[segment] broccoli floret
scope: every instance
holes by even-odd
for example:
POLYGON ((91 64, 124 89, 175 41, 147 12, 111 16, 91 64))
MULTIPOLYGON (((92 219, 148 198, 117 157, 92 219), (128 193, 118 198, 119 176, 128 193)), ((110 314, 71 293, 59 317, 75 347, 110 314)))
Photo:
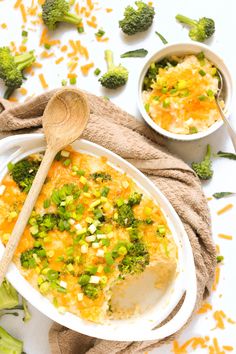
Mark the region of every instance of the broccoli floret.
POLYGON ((144 243, 139 241, 133 243, 129 246, 127 254, 126 254, 121 262, 118 267, 120 271, 124 274, 132 274, 139 273, 143 272, 145 268, 149 263, 149 254, 147 249, 144 243))
POLYGON ((131 207, 132 206, 140 204, 142 198, 142 194, 135 192, 129 197, 128 202, 128 203, 131 207))
POLYGON ((19 300, 17 291, 11 285, 5 278, 0 287, 0 310, 6 309, 10 309, 14 308, 19 305, 19 300))
POLYGON ((77 16, 69 12, 70 8, 69 3, 64 0, 46 0, 44 4, 42 6, 42 18, 44 23, 49 29, 54 30, 57 26, 59 22, 65 22, 76 25, 77 26, 81 23, 81 19, 77 16))
POLYGON ((127 204, 122 204, 122 205, 118 207, 118 214, 117 223, 121 226, 126 226, 124 227, 132 226, 132 225, 135 221, 135 219, 133 211, 131 206, 127 204))
POLYGON ((111 175, 104 172, 96 172, 90 175, 94 181, 99 181, 104 182, 102 181, 107 181, 111 180, 111 175))
POLYGON ((82 290, 85 295, 89 298, 93 300, 97 299, 99 295, 100 289, 100 287, 98 285, 94 284, 88 284, 84 286, 82 286, 82 290))
POLYGON ((120 21, 119 22, 119 26, 125 34, 129 35, 133 35, 139 32, 141 32, 145 31, 152 25, 155 14, 154 8, 153 7, 146 4, 142 1, 136 1, 135 3, 137 7, 137 9, 135 9, 131 6, 126 7, 125 11, 124 12, 124 18, 120 21))
POLYGON ((206 154, 202 162, 198 163, 193 162, 192 165, 193 170, 194 170, 199 177, 200 179, 205 180, 212 178, 213 174, 211 158, 211 149, 210 145, 207 145, 207 149, 206 154))
POLYGON ((35 161, 31 159, 24 159, 14 164, 9 164, 8 167, 10 173, 13 179, 21 190, 27 193, 30 189, 36 174, 40 165, 40 161, 35 161))
POLYGON ((0 353, 3 354, 22 354, 23 350, 23 342, 13 337, 1 327, 0 328, 0 353))
POLYGON ((207 18, 205 17, 201 18, 197 21, 198 20, 193 20, 185 16, 178 14, 175 18, 180 22, 189 26, 190 27, 189 36, 192 40, 196 41, 203 42, 208 39, 214 34, 215 30, 215 23, 213 19, 207 18))
POLYGON ((0 77, 4 82, 7 87, 7 89, 4 95, 4 98, 8 99, 15 89, 20 88, 23 82, 24 77, 23 74, 23 70, 27 67, 31 66, 36 59, 33 51, 19 55, 14 56, 8 47, 0 47, 0 77))
POLYGON ((22 267, 28 269, 35 268, 37 265, 37 261, 46 258, 46 253, 45 249, 41 246, 39 247, 34 247, 25 251, 21 253, 20 259, 21 265, 22 267))
POLYGON ((109 89, 115 89, 124 85, 125 85, 128 79, 128 70, 124 67, 121 65, 115 66, 113 60, 113 55, 112 51, 106 49, 105 54, 105 59, 107 63, 108 70, 99 80, 101 83, 101 85, 109 89))

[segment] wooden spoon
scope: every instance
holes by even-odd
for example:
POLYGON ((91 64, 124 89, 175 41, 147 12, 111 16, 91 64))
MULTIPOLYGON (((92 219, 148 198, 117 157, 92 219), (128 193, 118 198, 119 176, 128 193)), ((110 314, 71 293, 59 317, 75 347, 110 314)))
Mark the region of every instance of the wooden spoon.
POLYGON ((30 217, 33 209, 48 173, 50 167, 57 153, 62 149, 80 137, 84 130, 88 121, 89 115, 89 108, 87 100, 84 95, 80 91, 73 89, 63 89, 56 93, 49 101, 44 112, 42 122, 46 138, 47 146, 45 154, 23 206, 5 249, 3 256, 0 262, 0 285, 1 285, 19 242, 30 217))

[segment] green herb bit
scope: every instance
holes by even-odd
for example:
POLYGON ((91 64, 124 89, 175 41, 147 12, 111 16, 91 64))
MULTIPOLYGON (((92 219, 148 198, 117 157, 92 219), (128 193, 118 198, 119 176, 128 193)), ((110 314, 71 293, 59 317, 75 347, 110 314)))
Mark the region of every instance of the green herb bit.
POLYGON ((200 71, 199 69, 199 73, 201 76, 205 76, 206 74, 206 72, 205 71, 201 69, 200 71))
POLYGON ((63 79, 61 82, 61 85, 64 86, 62 87, 67 86, 67 80, 63 79))
POLYGON ((70 83, 71 85, 75 85, 77 81, 77 78, 76 77, 72 77, 71 79, 70 77, 70 83))
POLYGON ((101 70, 98 68, 97 67, 94 71, 94 75, 97 76, 101 73, 101 70))
POLYGON ((129 51, 124 53, 119 57, 124 58, 139 58, 146 57, 146 56, 148 53, 149 52, 145 49, 136 49, 138 50, 129 51))
POLYGON ((164 45, 168 44, 168 42, 162 34, 156 31, 155 32, 156 34, 160 39, 164 45))
POLYGON ((24 30, 22 32, 22 37, 28 37, 28 32, 24 30))
POLYGON ((66 159, 63 163, 63 165, 67 167, 71 164, 71 160, 70 159, 66 159))
POLYGON ((144 107, 145 107, 146 112, 149 113, 150 108, 150 104, 148 103, 146 103, 144 107))
POLYGON ((87 266, 85 269, 85 273, 89 275, 95 275, 97 272, 98 267, 96 266, 90 265, 92 266, 87 266))
POLYGON ((207 96, 205 95, 201 95, 198 97, 199 101, 206 101, 207 100, 207 96))
POLYGON ((100 38, 104 36, 105 35, 105 31, 103 29, 99 29, 97 33, 95 33, 95 36, 100 38))
POLYGON ((217 263, 221 263, 224 259, 224 257, 220 255, 216 257, 217 263))
POLYGON ((140 204, 143 195, 140 193, 135 192, 133 193, 132 193, 128 200, 128 204, 131 206, 137 205, 140 204))
POLYGON ((110 190, 110 188, 106 186, 104 186, 101 191, 101 196, 106 197, 107 197, 110 190))
POLYGON ((169 98, 166 98, 163 102, 163 108, 169 108, 170 106, 170 102, 169 98))
POLYGON ((99 295, 100 289, 99 285, 92 284, 88 284, 84 286, 83 285, 82 289, 85 295, 89 298, 93 300, 97 299, 99 295))
POLYGON ((236 154, 228 152, 219 151, 217 154, 217 157, 227 158, 232 160, 236 160, 236 154))
POLYGON ((51 200, 49 199, 45 199, 47 200, 44 200, 43 206, 45 209, 50 207, 51 203, 51 200))
POLYGON ((105 258, 106 264, 109 266, 114 264, 114 260, 111 252, 106 252, 104 256, 105 258))
POLYGON ((107 246, 107 248, 110 244, 110 240, 108 238, 106 239, 102 239, 101 242, 103 246, 107 246))
POLYGON ((235 193, 231 192, 217 192, 219 193, 214 193, 213 196, 215 199, 219 199, 227 197, 233 195, 235 195, 235 193))
POLYGON ((77 29, 79 33, 83 33, 84 31, 84 27, 83 26, 79 26, 77 29))
POLYGON ((201 51, 201 52, 196 55, 197 59, 200 61, 204 60, 205 58, 205 56, 204 52, 201 51))
POLYGON ((198 129, 194 126, 190 126, 189 129, 189 134, 194 134, 198 133, 198 129))
POLYGON ((45 49, 49 50, 51 47, 51 45, 47 43, 45 43, 44 46, 45 49))

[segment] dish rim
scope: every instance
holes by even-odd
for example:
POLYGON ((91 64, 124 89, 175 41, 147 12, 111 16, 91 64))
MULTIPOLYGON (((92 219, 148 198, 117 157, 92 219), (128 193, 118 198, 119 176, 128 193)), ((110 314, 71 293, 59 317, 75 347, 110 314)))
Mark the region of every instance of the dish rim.
POLYGON ((173 140, 184 141, 195 141, 206 137, 212 134, 222 127, 224 124, 222 120, 216 122, 205 131, 194 134, 176 134, 168 131, 162 128, 156 123, 152 119, 145 110, 142 98, 142 91, 143 81, 147 71, 153 61, 154 62, 163 59, 163 58, 171 55, 185 53, 185 55, 196 54, 203 51, 206 56, 222 73, 227 90, 225 101, 226 103, 226 116, 229 117, 232 109, 232 103, 234 87, 231 71, 228 65, 218 52, 203 43, 185 42, 177 42, 175 43, 167 44, 147 58, 139 74, 137 94, 137 103, 139 111, 146 122, 151 128, 161 135, 173 140), (210 60, 209 56, 215 58, 210 60))
MULTIPOLYGON (((104 328, 109 329, 109 326, 97 325, 87 321, 82 320, 83 324, 77 328, 77 326, 69 325, 71 317, 76 317, 77 320, 81 321, 80 317, 67 312, 66 314, 62 315, 58 313, 58 311, 48 299, 44 297, 34 288, 30 284, 21 274, 15 265, 11 264, 7 277, 24 297, 43 313, 55 321, 76 331, 87 335, 91 335, 102 339, 123 341, 124 340, 135 341, 156 339, 163 338, 170 334, 165 332, 163 334, 159 329, 159 338, 155 334, 155 330, 151 331, 151 327, 146 333, 141 329, 132 333, 132 335, 125 330, 121 333, 116 333, 117 331, 113 330, 112 336, 107 329, 104 334, 104 328), (27 293, 27 287, 22 290, 21 285, 25 285, 28 284, 35 298, 33 301, 29 298, 30 294, 27 293), (95 327, 100 326, 100 331, 95 327), (48 311, 48 306, 52 308, 48 311)), ((150 189, 154 189, 165 206, 161 205, 158 200, 158 203, 166 215, 165 208, 168 209, 171 215, 167 215, 173 218, 176 225, 175 230, 176 232, 177 225, 181 231, 181 237, 186 242, 188 263, 193 272, 188 272, 194 275, 190 278, 192 287, 191 292, 191 301, 187 312, 186 321, 191 313, 195 304, 196 292, 196 275, 192 251, 188 237, 181 221, 169 202, 159 189, 141 172, 128 162, 116 154, 103 147, 85 140, 80 140, 79 143, 87 145, 87 148, 98 150, 97 156, 105 155, 106 156, 111 157, 116 161, 115 164, 119 167, 119 162, 129 169, 135 174, 143 181, 139 182, 135 177, 132 177, 137 185, 141 185, 141 188, 147 192, 145 186, 141 183, 144 181, 152 188, 150 189)), ((31 141, 34 146, 35 142, 31 139, 40 140, 45 148, 45 142, 44 135, 40 133, 41 134, 26 134, 19 136, 13 136, 0 140, 1 152, 7 149, 6 146, 22 146, 27 139, 31 141)), ((19 160, 24 157, 22 154, 26 156, 33 153, 31 149, 30 151, 22 151, 18 156, 18 157, 11 155, 9 160, 19 160)), ((5 176, 6 168, 1 170, 1 178, 5 176)), ((129 175, 131 174, 122 167, 121 169, 129 175)), ((76 150, 83 151, 83 148, 77 148, 76 150)), ((3 246, 1 245, 1 253, 3 252, 3 246)), ((152 198, 157 202, 157 198, 152 198)), ((181 320, 183 323, 183 317, 181 320)))

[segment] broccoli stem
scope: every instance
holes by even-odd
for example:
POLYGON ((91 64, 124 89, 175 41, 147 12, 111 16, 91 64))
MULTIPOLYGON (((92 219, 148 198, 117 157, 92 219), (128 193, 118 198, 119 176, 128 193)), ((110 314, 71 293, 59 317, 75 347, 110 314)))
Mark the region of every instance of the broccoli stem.
POLYGON ((15 56, 14 59, 15 62, 17 66, 18 70, 22 71, 25 68, 31 65, 35 60, 34 53, 32 52, 28 52, 30 53, 27 53, 15 56))
POLYGON ((3 354, 21 354, 23 351, 23 342, 13 337, 1 327, 0 328, 0 353, 3 354))
POLYGON ((4 93, 3 97, 4 99, 8 99, 13 93, 15 90, 15 88, 13 87, 8 87, 4 93))
POLYGON ((207 161, 211 159, 211 148, 209 144, 207 146, 206 156, 205 154, 205 159, 203 160, 207 161))
POLYGON ((113 67, 114 69, 114 65, 113 52, 110 50, 105 50, 105 59, 107 63, 108 71, 112 69, 113 67))
POLYGON ((66 16, 65 14, 61 20, 62 22, 71 23, 69 24, 79 25, 81 23, 81 19, 75 15, 70 13, 67 13, 66 16))
POLYGON ((185 16, 178 14, 177 16, 176 14, 176 19, 180 22, 186 24, 190 26, 194 26, 197 25, 197 21, 191 19, 185 16))

